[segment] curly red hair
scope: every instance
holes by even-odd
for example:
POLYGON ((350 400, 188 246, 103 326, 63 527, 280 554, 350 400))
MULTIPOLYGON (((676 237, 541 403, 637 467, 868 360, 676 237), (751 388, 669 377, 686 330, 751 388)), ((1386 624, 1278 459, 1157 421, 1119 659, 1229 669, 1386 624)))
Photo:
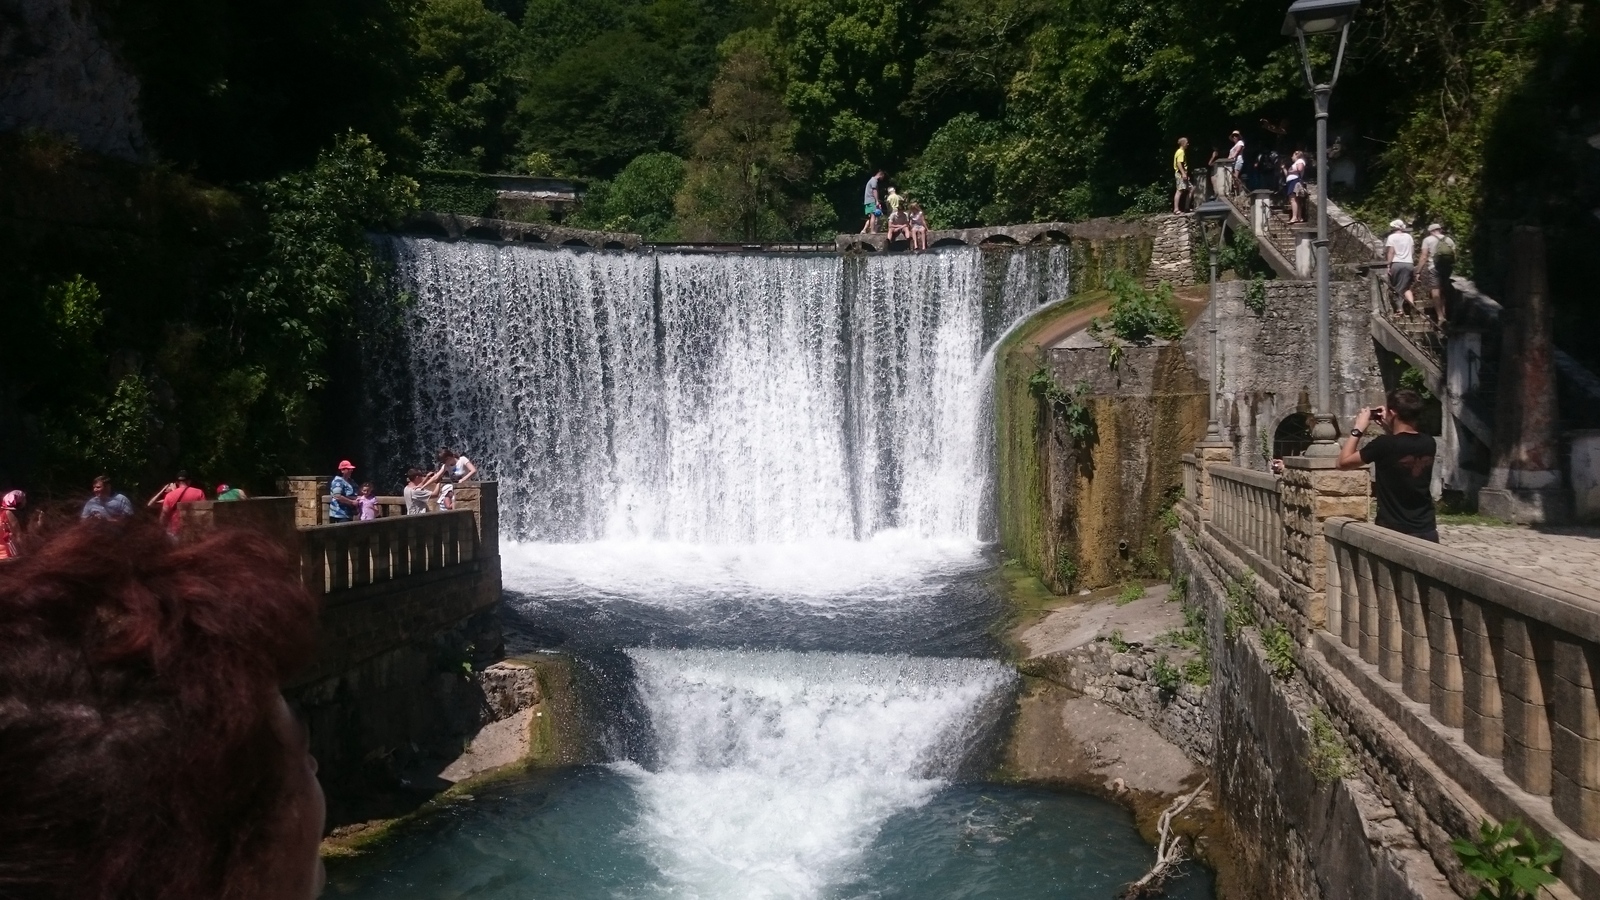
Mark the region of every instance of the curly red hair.
POLYGON ((265 874, 260 865, 287 775, 285 750, 271 723, 279 708, 279 686, 311 654, 317 608, 286 549, 257 534, 223 532, 187 546, 175 546, 157 529, 89 521, 40 547, 33 556, 0 566, 0 798, 0 896, 20 898, 239 898, 260 896, 265 874))

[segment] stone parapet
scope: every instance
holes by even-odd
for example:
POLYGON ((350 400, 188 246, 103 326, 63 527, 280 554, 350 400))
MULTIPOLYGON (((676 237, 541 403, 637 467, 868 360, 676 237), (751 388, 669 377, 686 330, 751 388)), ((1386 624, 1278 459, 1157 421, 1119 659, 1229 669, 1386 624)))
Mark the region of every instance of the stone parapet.
POLYGON ((1289 602, 1318 627, 1326 623, 1324 594, 1326 582, 1327 550, 1323 535, 1324 524, 1331 518, 1340 517, 1363 521, 1368 518, 1370 502, 1370 484, 1367 470, 1340 471, 1332 459, 1292 457, 1285 461, 1285 472, 1280 481, 1281 512, 1283 524, 1283 565, 1289 602))
POLYGON ((296 528, 304 528, 322 524, 325 517, 324 505, 321 499, 327 496, 327 486, 332 478, 318 475, 291 475, 278 479, 278 493, 294 498, 294 524, 296 528))

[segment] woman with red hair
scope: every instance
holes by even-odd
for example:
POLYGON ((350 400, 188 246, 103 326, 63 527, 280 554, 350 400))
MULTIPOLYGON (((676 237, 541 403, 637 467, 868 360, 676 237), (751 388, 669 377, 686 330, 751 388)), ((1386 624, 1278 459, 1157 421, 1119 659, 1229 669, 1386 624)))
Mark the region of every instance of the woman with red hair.
POLYGON ((324 823, 323 799, 303 727, 296 722, 278 687, 310 655, 317 607, 285 549, 255 534, 218 534, 187 546, 175 546, 156 528, 125 528, 91 519, 0 570, 0 845, 0 897, 33 900, 258 900, 303 900, 320 894, 323 877, 318 851, 324 823))

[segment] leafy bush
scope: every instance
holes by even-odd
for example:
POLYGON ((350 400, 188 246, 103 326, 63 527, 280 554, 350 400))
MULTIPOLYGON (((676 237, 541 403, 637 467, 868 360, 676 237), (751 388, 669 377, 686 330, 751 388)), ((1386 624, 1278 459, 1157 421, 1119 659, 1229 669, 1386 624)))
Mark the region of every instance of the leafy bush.
POLYGON ((1081 380, 1069 391, 1061 387, 1047 368, 1041 367, 1029 377, 1028 386, 1030 394, 1046 403, 1056 416, 1063 421, 1073 439, 1080 442, 1090 440, 1095 432, 1092 411, 1084 399, 1088 391, 1088 384, 1081 380))
POLYGON ((1198 687, 1208 686, 1211 680, 1210 660, 1208 654, 1203 653, 1185 662, 1182 672, 1183 680, 1198 687))
POLYGON ((1064 593, 1070 593, 1075 585, 1079 572, 1078 565, 1071 555, 1063 549, 1058 552, 1056 567, 1057 579, 1064 593))
POLYGON ((1122 588, 1117 597, 1115 602, 1117 606, 1122 607, 1140 599, 1144 595, 1144 590, 1142 586, 1136 583, 1129 583, 1122 588))
POLYGON ((1113 271, 1106 276, 1106 283, 1113 295, 1109 313, 1109 320, 1106 324, 1097 319, 1091 324, 1091 330, 1099 335, 1108 328, 1115 337, 1127 342, 1142 342, 1154 338, 1173 340, 1183 337, 1184 329, 1181 313, 1173 299, 1173 291, 1170 283, 1162 281, 1154 291, 1146 290, 1126 271, 1113 271))
POLYGON ((1473 840, 1459 839, 1452 842, 1452 847, 1468 873, 1483 883, 1473 900, 1510 900, 1514 898, 1534 898, 1541 887, 1558 881, 1552 871, 1563 855, 1563 846, 1553 839, 1545 846, 1519 819, 1512 819, 1498 826, 1487 820, 1480 821, 1478 835, 1473 840))
POLYGON ((1262 640, 1268 663, 1273 675, 1280 680, 1286 679, 1292 676, 1296 668, 1295 644, 1290 633, 1275 621, 1262 630, 1262 640))
POLYGON ((1108 640, 1115 653, 1124 653, 1128 651, 1131 646, 1123 637, 1123 632, 1119 629, 1115 629, 1109 636, 1108 640))
POLYGON ((1264 314, 1267 298, 1265 280, 1260 276, 1256 276, 1249 281, 1245 289, 1244 304, 1257 316, 1264 314))
POLYGON ((1354 775, 1356 768, 1348 747, 1335 727, 1321 709, 1313 707, 1308 716, 1310 743, 1307 765, 1314 778, 1321 784, 1326 784, 1354 775))
POLYGON ((1153 680, 1162 691, 1169 692, 1175 691, 1181 684, 1183 679, 1181 671, 1170 663, 1165 655, 1159 655, 1156 660, 1152 669, 1153 680))

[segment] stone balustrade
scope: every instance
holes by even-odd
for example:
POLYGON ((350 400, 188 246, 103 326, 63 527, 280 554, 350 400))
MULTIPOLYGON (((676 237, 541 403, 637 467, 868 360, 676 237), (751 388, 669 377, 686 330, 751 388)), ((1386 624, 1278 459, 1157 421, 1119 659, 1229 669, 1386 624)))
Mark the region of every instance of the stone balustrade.
POLYGON ((309 588, 329 594, 472 562, 478 557, 479 545, 475 514, 467 509, 448 512, 317 526, 300 529, 302 575, 309 588))
POLYGON ((1212 490, 1211 526, 1266 565, 1281 570, 1285 560, 1279 479, 1270 474, 1231 465, 1215 464, 1209 467, 1212 490))
POLYGON ((1200 492, 1201 475, 1199 458, 1192 454, 1184 454, 1180 459, 1182 474, 1183 498, 1197 516, 1202 506, 1202 498, 1200 492))
POLYGON ((1571 840, 1555 823, 1538 821, 1541 806, 1583 839, 1600 839, 1600 698, 1595 690, 1600 663, 1600 604, 1559 588, 1523 579, 1444 547, 1357 522, 1335 518, 1326 524, 1325 533, 1331 555, 1328 634, 1414 702, 1406 710, 1432 720, 1421 724, 1458 738, 1468 749, 1450 773, 1499 817, 1529 816, 1569 844, 1571 840), (1496 768, 1516 787, 1498 784, 1496 768))

